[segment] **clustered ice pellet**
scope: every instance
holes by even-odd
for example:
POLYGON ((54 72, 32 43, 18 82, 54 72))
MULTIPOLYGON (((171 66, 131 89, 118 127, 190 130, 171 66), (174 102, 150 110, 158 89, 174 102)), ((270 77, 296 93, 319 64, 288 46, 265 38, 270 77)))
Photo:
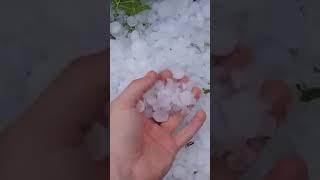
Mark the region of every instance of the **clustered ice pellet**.
MULTIPOLYGON (((144 113, 148 118, 152 118, 158 122, 164 122, 168 120, 170 114, 181 111, 182 112, 189 112, 190 107, 196 104, 196 100, 192 92, 193 83, 190 81, 183 83, 175 79, 167 79, 166 82, 158 80, 152 88, 143 95, 143 99, 137 103, 137 110, 144 113)), ((177 76, 173 76, 176 77, 181 78, 184 76, 183 72, 179 72, 177 76)))

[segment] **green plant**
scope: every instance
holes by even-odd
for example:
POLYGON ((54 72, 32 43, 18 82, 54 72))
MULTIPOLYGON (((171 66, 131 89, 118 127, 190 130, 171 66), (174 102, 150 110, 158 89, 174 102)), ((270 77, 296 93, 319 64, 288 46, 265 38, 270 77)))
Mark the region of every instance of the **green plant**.
MULTIPOLYGON (((210 93, 210 88, 202 88, 202 90, 203 94, 207 94, 210 93)), ((208 84, 210 87, 210 82, 208 84)))
POLYGON ((296 84, 296 87, 300 93, 300 100, 304 102, 308 102, 318 98, 320 98, 320 88, 316 87, 311 87, 313 88, 308 87, 304 84, 303 83, 301 84, 296 84))
POLYGON ((210 93, 210 89, 204 88, 202 88, 203 94, 207 94, 210 93))
POLYGON ((127 29, 129 33, 133 32, 136 28, 135 26, 130 26, 126 23, 124 23, 123 26, 127 29))
POLYGON ((112 0, 112 5, 113 9, 117 14, 117 11, 122 10, 124 11, 126 15, 131 16, 133 16, 140 13, 140 12, 151 9, 151 7, 147 4, 140 1, 142 0, 112 0))

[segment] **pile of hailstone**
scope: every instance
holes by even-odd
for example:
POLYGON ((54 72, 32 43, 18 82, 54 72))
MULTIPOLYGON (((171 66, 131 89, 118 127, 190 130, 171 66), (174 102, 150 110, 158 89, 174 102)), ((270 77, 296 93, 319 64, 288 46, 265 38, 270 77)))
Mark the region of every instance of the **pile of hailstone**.
POLYGON ((186 83, 182 83, 177 80, 173 79, 167 79, 166 83, 162 81, 157 81, 153 87, 143 95, 143 100, 140 100, 137 104, 137 108, 139 112, 143 112, 148 118, 152 117, 155 121, 159 122, 163 122, 167 120, 172 113, 181 111, 186 113, 189 112, 189 107, 190 107, 196 104, 196 100, 192 92, 193 83, 190 81, 186 83))

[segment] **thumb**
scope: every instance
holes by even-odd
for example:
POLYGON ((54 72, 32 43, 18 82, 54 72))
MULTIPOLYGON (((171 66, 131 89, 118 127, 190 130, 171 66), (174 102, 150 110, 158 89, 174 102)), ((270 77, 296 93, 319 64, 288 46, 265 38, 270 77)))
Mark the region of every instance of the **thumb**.
POLYGON ((304 161, 303 160, 296 157, 286 157, 280 159, 275 163, 273 168, 268 172, 265 178, 265 180, 307 180, 308 178, 308 174, 306 165, 304 161))
POLYGON ((158 75, 156 72, 152 71, 150 71, 143 77, 135 80, 131 82, 129 86, 121 93, 118 100, 122 103, 120 104, 131 106, 129 107, 134 107, 139 100, 147 90, 148 90, 153 86, 157 79, 158 75))

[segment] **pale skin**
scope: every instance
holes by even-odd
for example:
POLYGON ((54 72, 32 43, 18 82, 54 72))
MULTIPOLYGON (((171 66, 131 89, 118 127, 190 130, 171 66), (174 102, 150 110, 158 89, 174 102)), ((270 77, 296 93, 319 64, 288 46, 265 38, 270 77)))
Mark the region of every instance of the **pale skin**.
MULTIPOLYGON (((109 161, 101 161, 97 162, 90 159, 90 155, 82 144, 83 139, 91 125, 99 120, 104 125, 108 127, 107 115, 109 110, 107 100, 107 80, 109 57, 107 51, 93 55, 82 57, 76 60, 61 73, 58 77, 20 117, 0 136, 0 180, 19 180, 23 179, 44 180, 80 180, 109 179, 109 161)), ((114 135, 114 140, 109 141, 122 140, 113 146, 111 153, 119 149, 118 158, 111 159, 112 165, 110 171, 118 178, 130 175, 137 177, 156 178, 161 179, 170 167, 177 149, 187 142, 201 125, 205 118, 203 112, 199 112, 192 123, 187 127, 194 127, 173 135, 169 132, 184 118, 172 116, 166 125, 160 125, 148 124, 153 128, 144 128, 148 130, 140 131, 143 117, 137 124, 133 120, 141 116, 132 110, 129 102, 134 102, 133 98, 140 98, 136 96, 124 96, 117 98, 118 103, 112 102, 112 114, 118 114, 118 117, 130 117, 114 124, 110 121, 110 125, 115 126, 114 130, 119 127, 119 131, 130 130, 123 135, 135 135, 128 139, 117 135, 117 130, 114 135), (142 140, 141 133, 157 135, 157 140, 142 140), (125 151, 140 152, 133 155, 123 154, 125 151), (155 151, 157 156, 153 156, 151 149, 155 151), (124 166, 123 161, 131 162, 124 166), (126 121, 131 124, 120 125, 126 121), (135 149, 125 149, 129 147, 135 147, 135 149), (138 146, 136 142, 142 142, 138 146), (155 142, 163 142, 161 145, 155 142)), ((284 175, 292 176, 290 180, 304 180, 306 169, 304 162, 296 157, 287 157, 276 162, 274 168, 266 176, 266 180, 285 180, 284 175)), ((214 160, 211 166, 214 177, 219 180, 236 180, 231 171, 224 166, 224 162, 214 160)), ((167 71, 167 75, 158 75, 158 77, 171 77, 167 71)), ((194 94, 198 95, 197 90, 193 90, 194 94)))
MULTIPOLYGON (((168 70, 164 70, 158 74, 152 71, 148 72, 145 76, 132 82, 123 92, 120 96, 113 101, 111 105, 110 115, 111 139, 110 147, 111 153, 111 179, 156 180, 160 180, 168 171, 174 159, 175 155, 193 136, 200 128, 203 124, 206 118, 205 112, 201 110, 197 112, 189 124, 179 132, 174 132, 183 119, 186 114, 178 113, 171 115, 167 121, 159 125, 151 119, 145 117, 143 113, 139 113, 136 109, 136 104, 142 96, 158 79, 164 81, 169 78, 172 78, 172 73, 168 70), (112 169, 114 166, 114 172, 112 169)), ((192 91, 195 97, 199 99, 200 93, 200 88, 194 87, 192 91)))

